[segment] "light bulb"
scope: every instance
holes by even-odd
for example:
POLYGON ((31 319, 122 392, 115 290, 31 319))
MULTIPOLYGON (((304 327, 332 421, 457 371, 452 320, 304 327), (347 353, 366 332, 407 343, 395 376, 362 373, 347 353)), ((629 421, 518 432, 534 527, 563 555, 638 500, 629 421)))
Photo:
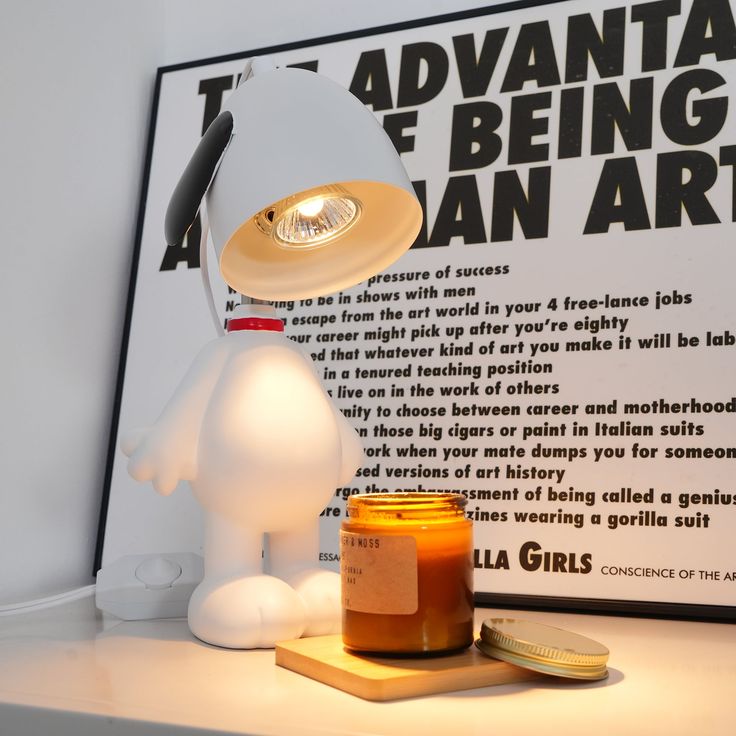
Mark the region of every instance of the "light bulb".
POLYGON ((297 206, 297 209, 300 215, 307 218, 311 218, 318 214, 323 209, 325 202, 324 198, 319 197, 308 201, 307 201, 297 206))
POLYGON ((262 232, 270 237, 279 247, 295 250, 306 250, 320 247, 337 239, 348 231, 359 220, 361 213, 361 204, 342 185, 334 184, 308 190, 279 201, 259 213, 256 217, 256 224, 262 232))

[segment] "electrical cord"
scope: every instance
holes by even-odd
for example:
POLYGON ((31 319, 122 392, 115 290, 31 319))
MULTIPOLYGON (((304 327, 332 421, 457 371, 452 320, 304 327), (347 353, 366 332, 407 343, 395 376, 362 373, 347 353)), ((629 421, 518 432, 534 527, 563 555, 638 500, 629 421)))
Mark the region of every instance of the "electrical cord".
POLYGON ((0 617, 9 616, 38 611, 94 595, 96 586, 92 584, 43 598, 0 606, 0 617))

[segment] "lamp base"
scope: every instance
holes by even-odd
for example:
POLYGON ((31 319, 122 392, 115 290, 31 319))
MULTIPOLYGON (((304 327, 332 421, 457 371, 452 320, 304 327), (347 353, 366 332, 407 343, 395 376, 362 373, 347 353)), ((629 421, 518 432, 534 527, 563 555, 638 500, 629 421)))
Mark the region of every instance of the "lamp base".
POLYGON ((334 495, 336 488, 348 483, 363 459, 359 436, 333 404, 320 382, 311 359, 271 323, 280 324, 271 305, 241 305, 232 316, 247 325, 205 345, 154 427, 127 437, 122 449, 130 456, 129 473, 138 480, 151 480, 162 495, 173 492, 179 480, 189 480, 194 496, 204 510, 204 579, 194 592, 189 605, 189 624, 194 635, 209 643, 231 648, 271 648, 280 640, 340 631, 340 588, 338 575, 316 568, 319 557, 319 514, 334 495), (269 565, 263 569, 264 534, 268 534, 269 565))
POLYGON ((276 641, 300 637, 304 631, 307 619, 306 610, 299 594, 284 581, 266 574, 214 582, 203 581, 194 592, 189 602, 188 621, 190 629, 196 637, 210 644, 234 649, 274 648, 276 641))
POLYGON ((196 637, 210 644, 235 649, 271 648, 280 640, 339 633, 341 624, 340 593, 340 575, 317 567, 301 571, 286 580, 267 575, 259 575, 216 581, 204 580, 195 590, 189 602, 188 621, 190 629, 196 637))
POLYGON ((338 573, 319 568, 309 568, 285 579, 297 592, 305 605, 306 615, 306 624, 302 636, 309 637, 340 633, 342 612, 341 607, 341 579, 338 573))

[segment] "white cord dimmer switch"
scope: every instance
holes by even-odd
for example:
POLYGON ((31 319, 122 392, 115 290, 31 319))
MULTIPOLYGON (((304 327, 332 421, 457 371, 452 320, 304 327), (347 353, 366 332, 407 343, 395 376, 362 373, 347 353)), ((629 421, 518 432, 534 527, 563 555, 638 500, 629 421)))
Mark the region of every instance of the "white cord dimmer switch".
POLYGON ((182 567, 175 561, 169 558, 163 557, 149 557, 137 566, 135 570, 136 578, 145 584, 147 589, 152 590, 157 590, 171 588, 182 573, 182 567))
POLYGON ((203 577, 203 560, 201 556, 191 553, 128 555, 97 572, 96 605, 98 609, 112 614, 124 620, 137 620, 186 617, 189 600, 194 589, 203 577))

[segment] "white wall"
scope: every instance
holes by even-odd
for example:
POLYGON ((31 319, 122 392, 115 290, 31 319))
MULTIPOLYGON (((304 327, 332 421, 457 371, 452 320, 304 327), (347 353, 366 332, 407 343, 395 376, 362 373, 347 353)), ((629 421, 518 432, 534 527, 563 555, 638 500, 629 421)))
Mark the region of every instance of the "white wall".
POLYGON ((0 202, 2 262, 0 271, 0 604, 28 599, 91 582, 91 570, 135 223, 155 67, 493 4, 490 0, 373 0, 359 3, 342 0, 271 0, 257 3, 238 0, 132 0, 121 2, 85 0, 4 0, 0 39, 0 202))
POLYGON ((270 0, 266 2, 246 2, 242 0, 163 0, 166 11, 163 64, 171 64, 309 39, 345 32, 498 4, 501 0, 270 0))
POLYGON ((2 260, 0 278, 0 603, 27 599, 90 582, 110 416, 151 93, 163 35, 162 3, 137 0, 119 3, 84 0, 3 0, 0 48, 0 208, 2 260))

